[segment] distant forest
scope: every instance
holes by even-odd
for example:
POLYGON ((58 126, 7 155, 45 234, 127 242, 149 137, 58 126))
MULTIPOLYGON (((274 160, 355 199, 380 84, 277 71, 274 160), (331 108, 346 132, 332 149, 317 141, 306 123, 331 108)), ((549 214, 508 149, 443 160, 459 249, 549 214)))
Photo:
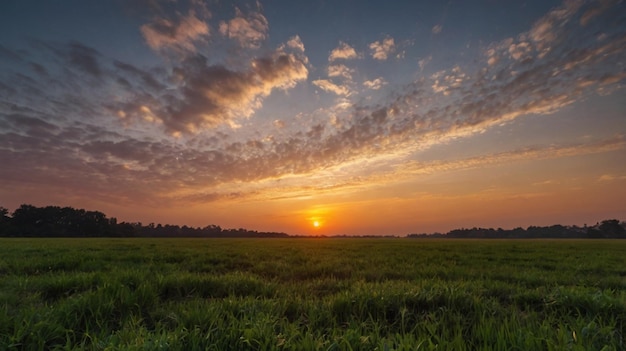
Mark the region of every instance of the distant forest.
POLYGON ((30 205, 22 205, 9 216, 9 212, 5 207, 0 207, 0 237, 205 237, 209 238, 228 237, 289 237, 286 233, 260 232, 243 229, 224 229, 216 225, 209 225, 204 228, 173 225, 164 225, 151 223, 146 225, 139 222, 118 222, 116 218, 109 218, 102 212, 56 206, 38 207, 30 205))
POLYGON ((421 234, 409 234, 408 238, 489 238, 496 239, 501 238, 505 239, 526 238, 532 239, 547 238, 589 238, 626 239, 626 222, 621 222, 615 219, 608 219, 591 226, 573 226, 555 225, 542 227, 540 226, 531 226, 526 229, 520 227, 512 229, 475 228, 467 229, 456 229, 447 233, 421 234))
MULTIPOLYGON (((204 228, 152 223, 145 225, 140 222, 118 222, 116 218, 109 218, 102 212, 55 206, 38 207, 24 204, 10 214, 8 209, 0 206, 0 237, 176 237, 233 238, 254 237, 259 238, 294 237, 285 233, 271 232, 260 232, 241 228, 237 229, 224 229, 217 225, 209 225, 204 228)), ((485 228, 457 229, 444 233, 408 234, 408 238, 536 238, 605 238, 626 239, 626 223, 615 219, 608 219, 591 226, 572 226, 554 225, 545 227, 533 226, 527 228, 501 229, 485 228)))

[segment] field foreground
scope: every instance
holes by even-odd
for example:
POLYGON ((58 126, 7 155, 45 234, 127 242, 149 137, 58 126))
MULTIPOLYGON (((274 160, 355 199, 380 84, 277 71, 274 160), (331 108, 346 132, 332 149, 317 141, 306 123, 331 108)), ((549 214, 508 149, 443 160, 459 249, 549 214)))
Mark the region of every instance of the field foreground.
POLYGON ((455 240, 367 239, 0 239, 0 350, 456 350, 626 350, 626 240, 455 240))

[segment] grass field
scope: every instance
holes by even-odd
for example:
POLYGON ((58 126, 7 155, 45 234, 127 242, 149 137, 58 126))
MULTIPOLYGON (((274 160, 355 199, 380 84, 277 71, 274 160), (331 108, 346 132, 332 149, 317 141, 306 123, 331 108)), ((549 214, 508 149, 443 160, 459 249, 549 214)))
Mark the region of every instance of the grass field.
POLYGON ((435 350, 626 350, 626 240, 499 240, 325 239, 0 239, 0 350, 435 350))

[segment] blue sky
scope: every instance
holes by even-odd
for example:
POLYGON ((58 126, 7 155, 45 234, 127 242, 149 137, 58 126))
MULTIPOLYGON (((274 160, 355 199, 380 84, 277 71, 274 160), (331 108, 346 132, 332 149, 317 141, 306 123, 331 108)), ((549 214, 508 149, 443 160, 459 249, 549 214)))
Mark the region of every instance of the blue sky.
POLYGON ((348 234, 398 234, 447 230, 461 226, 509 227, 560 223, 583 224, 624 215, 626 190, 626 132, 625 63, 626 7, 623 1, 435 1, 155 1, 7 1, 0 3, 0 164, 0 205, 13 209, 22 203, 63 205, 101 210, 122 220, 197 225, 211 224, 295 233, 348 234))

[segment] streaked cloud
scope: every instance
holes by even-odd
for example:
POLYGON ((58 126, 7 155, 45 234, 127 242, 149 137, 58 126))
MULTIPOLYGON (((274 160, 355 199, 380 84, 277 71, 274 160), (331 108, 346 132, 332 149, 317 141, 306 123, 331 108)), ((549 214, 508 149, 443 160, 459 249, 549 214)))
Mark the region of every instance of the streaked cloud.
POLYGON ((76 67, 82 71, 91 75, 95 77, 100 77, 102 73, 100 66, 99 66, 97 57, 99 54, 95 49, 88 47, 76 42, 71 42, 68 46, 69 50, 67 52, 67 58, 70 64, 76 67))
MULTIPOLYGON (((387 186, 412 180, 414 181, 420 177, 436 174, 442 175, 446 173, 467 170, 497 167, 518 162, 555 159, 597 154, 626 149, 626 140, 621 136, 589 143, 551 145, 542 145, 460 159, 427 161, 428 162, 415 161, 405 162, 399 165, 391 166, 383 159, 374 162, 386 165, 366 175, 339 171, 349 166, 356 167, 362 167, 365 162, 343 165, 305 174, 309 181, 304 184, 296 177, 280 177, 281 188, 279 193, 275 193, 273 184, 278 180, 272 178, 253 184, 248 185, 241 195, 250 199, 261 200, 299 198, 306 197, 313 193, 317 196, 358 193, 376 186, 387 186)), ((624 176, 606 174, 601 176, 598 180, 604 182, 623 180, 624 176)), ((541 184, 531 183, 532 186, 553 184, 555 181, 546 181, 541 184)))
POLYGON ((15 61, 20 62, 22 59, 20 55, 14 51, 7 48, 0 44, 0 58, 10 61, 15 61))
POLYGON ((591 143, 582 143, 571 145, 548 145, 523 148, 515 150, 450 161, 414 162, 407 163, 396 171, 400 173, 409 174, 430 174, 455 170, 477 168, 513 162, 532 160, 552 159, 601 153, 626 149, 626 139, 620 136, 591 143))
POLYGON ((608 0, 606 1, 601 1, 597 3, 592 4, 580 17, 580 25, 584 26, 588 25, 593 19, 599 16, 604 12, 619 3, 619 0, 608 0))
POLYGON ((626 175, 606 174, 602 174, 598 179, 598 181, 603 182, 611 182, 615 181, 626 180, 626 175))

